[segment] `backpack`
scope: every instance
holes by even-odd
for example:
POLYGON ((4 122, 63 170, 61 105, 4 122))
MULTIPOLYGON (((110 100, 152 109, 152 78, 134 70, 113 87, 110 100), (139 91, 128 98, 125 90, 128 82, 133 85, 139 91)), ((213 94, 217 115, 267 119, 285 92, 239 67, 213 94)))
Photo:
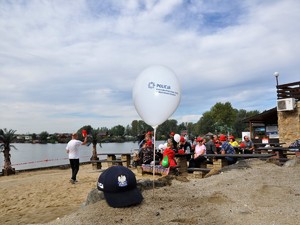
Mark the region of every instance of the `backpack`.
POLYGON ((299 139, 295 141, 291 144, 289 146, 290 149, 288 150, 293 151, 299 151, 300 149, 300 139, 299 139))

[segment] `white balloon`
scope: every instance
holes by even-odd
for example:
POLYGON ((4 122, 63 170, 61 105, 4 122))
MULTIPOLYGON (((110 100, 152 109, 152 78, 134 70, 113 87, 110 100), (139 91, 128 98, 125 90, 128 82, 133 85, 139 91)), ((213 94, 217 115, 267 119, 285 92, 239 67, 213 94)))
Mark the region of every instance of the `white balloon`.
POLYGON ((144 122, 154 127, 159 125, 166 121, 175 111, 180 103, 181 95, 181 90, 179 81, 175 73, 168 68, 163 66, 151 66, 142 71, 136 80, 134 85, 132 94, 135 107, 138 113, 144 122))
POLYGON ((174 137, 174 139, 178 144, 180 140, 180 135, 179 134, 175 134, 174 137))
POLYGON ((158 149, 160 150, 164 150, 166 148, 164 144, 159 144, 158 149))
POLYGON ((166 149, 168 147, 168 143, 164 143, 164 149, 166 149))

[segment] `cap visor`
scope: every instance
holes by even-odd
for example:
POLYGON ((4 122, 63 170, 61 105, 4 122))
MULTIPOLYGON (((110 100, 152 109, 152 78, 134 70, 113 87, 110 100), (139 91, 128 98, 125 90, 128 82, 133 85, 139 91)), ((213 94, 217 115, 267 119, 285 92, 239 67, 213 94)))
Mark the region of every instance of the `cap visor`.
POLYGON ((112 193, 104 192, 105 199, 109 206, 116 208, 128 207, 133 205, 137 205, 141 203, 143 199, 143 197, 139 190, 136 188, 128 191, 116 193, 112 193))

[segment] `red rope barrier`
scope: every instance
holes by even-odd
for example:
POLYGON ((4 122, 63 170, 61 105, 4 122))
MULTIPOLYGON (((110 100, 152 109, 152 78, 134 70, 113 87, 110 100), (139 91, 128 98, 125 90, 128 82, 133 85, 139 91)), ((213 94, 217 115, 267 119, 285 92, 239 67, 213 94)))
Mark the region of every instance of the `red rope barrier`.
MULTIPOLYGON (((11 165, 13 166, 23 165, 32 164, 45 162, 56 161, 67 160, 70 158, 56 158, 54 159, 47 159, 35 161, 25 162, 13 164, 11 165)), ((91 156, 89 156, 82 156, 82 158, 87 158, 91 156)))

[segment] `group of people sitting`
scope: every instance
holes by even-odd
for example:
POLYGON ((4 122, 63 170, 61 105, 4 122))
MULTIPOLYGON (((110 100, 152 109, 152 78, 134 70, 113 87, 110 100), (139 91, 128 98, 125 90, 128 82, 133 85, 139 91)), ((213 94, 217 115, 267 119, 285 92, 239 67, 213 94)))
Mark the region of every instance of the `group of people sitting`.
POLYGON ((163 149, 159 149, 154 151, 154 147, 152 139, 152 134, 151 132, 147 132, 144 137, 139 143, 140 149, 139 147, 139 151, 135 153, 133 158, 134 166, 139 166, 143 164, 155 164, 153 163, 158 161, 160 165, 162 160, 165 156, 169 156, 168 157, 169 166, 176 166, 175 156, 174 145, 173 141, 170 139, 168 139, 167 144, 163 149))
MULTIPOLYGON (((207 141, 205 138, 199 137, 195 138, 193 142, 188 141, 185 137, 181 136, 179 140, 175 141, 174 136, 174 132, 171 132, 169 138, 164 146, 155 151, 152 140, 152 133, 148 131, 145 135, 144 139, 139 142, 140 148, 138 152, 134 157, 134 166, 138 166, 144 164, 156 164, 161 164, 162 160, 167 156, 168 157, 169 167, 176 166, 175 155, 176 153, 180 154, 191 153, 189 159, 189 167, 192 168, 200 167, 201 163, 207 162, 208 163, 212 163, 212 159, 206 157, 206 154, 233 154, 238 153, 236 149, 242 149, 244 153, 253 153, 254 149, 254 145, 248 136, 244 136, 244 142, 239 143, 235 140, 234 136, 230 136, 220 135, 219 137, 216 135, 209 136, 207 141)), ((227 160, 229 165, 236 163, 236 158, 230 157, 225 157, 227 160)))
MULTIPOLYGON (((220 138, 216 135, 211 135, 213 136, 209 136, 209 140, 206 143, 206 139, 200 138, 202 137, 195 138, 193 145, 195 146, 194 151, 194 157, 190 161, 189 167, 199 167, 202 162, 212 163, 212 158, 208 159, 204 156, 207 154, 232 154, 239 153, 250 154, 254 153, 254 145, 248 136, 243 136, 244 140, 240 144, 236 141, 234 136, 230 136, 228 137, 224 135, 220 135, 220 138)), ((229 165, 236 163, 237 159, 232 157, 225 157, 227 160, 229 165)))

